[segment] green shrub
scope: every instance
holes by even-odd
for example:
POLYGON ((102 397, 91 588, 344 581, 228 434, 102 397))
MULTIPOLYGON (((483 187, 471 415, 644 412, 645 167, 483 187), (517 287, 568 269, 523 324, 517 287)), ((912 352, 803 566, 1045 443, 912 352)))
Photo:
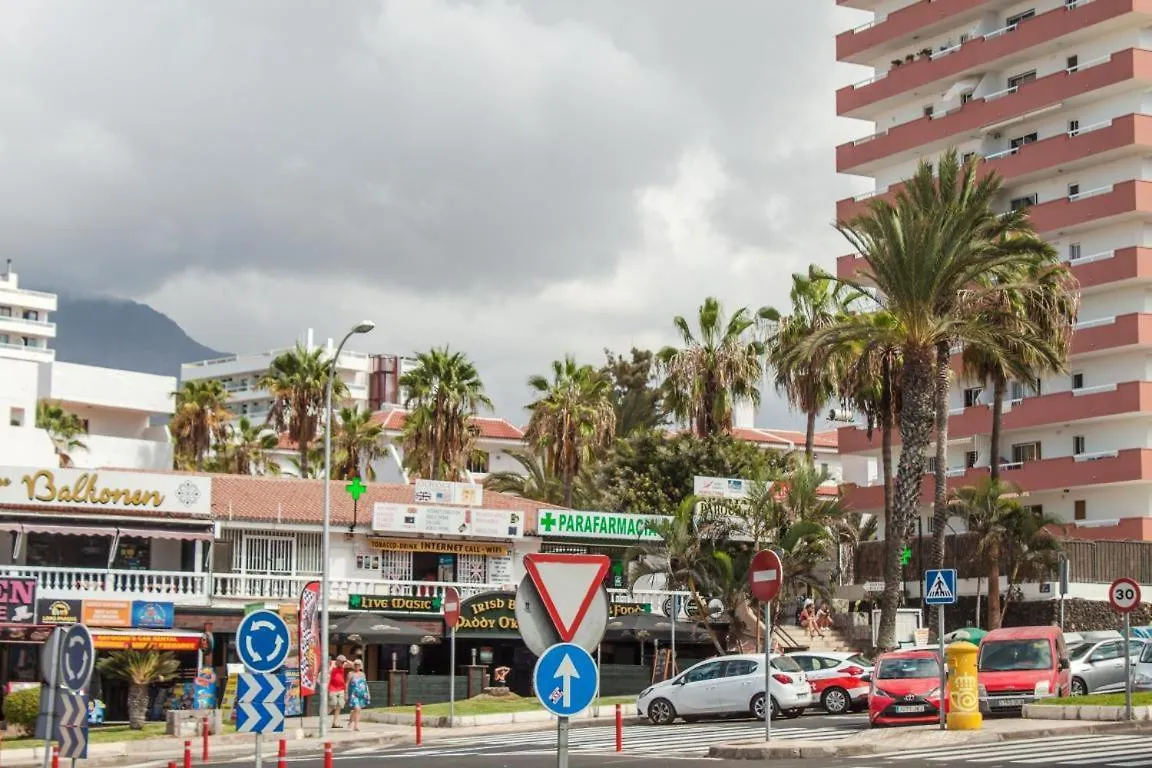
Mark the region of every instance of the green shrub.
POLYGON ((40 688, 39 686, 12 692, 6 695, 3 701, 3 715, 9 726, 17 726, 23 729, 25 733, 29 734, 33 731, 39 710, 40 688))

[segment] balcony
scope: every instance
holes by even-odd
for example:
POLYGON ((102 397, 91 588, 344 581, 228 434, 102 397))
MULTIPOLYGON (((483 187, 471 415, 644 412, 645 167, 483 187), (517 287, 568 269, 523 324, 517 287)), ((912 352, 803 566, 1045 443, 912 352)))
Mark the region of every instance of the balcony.
MULTIPOLYGON (((927 97, 966 77, 980 77, 992 70, 1001 69, 1035 58, 1038 47, 1056 44, 1059 48, 1129 28, 1142 28, 1152 23, 1152 0, 1083 0, 1075 5, 1064 5, 1021 22, 995 30, 944 50, 938 50, 891 69, 870 79, 839 89, 836 94, 838 115, 873 120, 880 111, 917 97, 927 97)), ((921 13, 930 15, 931 7, 941 3, 931 3, 921 13)))
POLYGON ((987 0, 919 0, 889 14, 885 17, 837 35, 836 42, 837 61, 869 65, 871 59, 885 51, 915 47, 918 39, 926 38, 978 18, 989 11, 987 0))
MULTIPOLYGON (((1148 480, 1152 479, 1152 449, 1133 448, 1115 451, 1081 455, 1002 465, 1002 479, 1016 484, 1027 491, 1067 489, 1098 485, 1148 480)), ((883 508, 883 485, 878 479, 874 485, 860 486, 848 484, 844 486, 846 502, 855 510, 870 510, 883 508)), ((987 467, 978 467, 955 473, 949 473, 948 484, 949 489, 972 485, 989 474, 987 467)), ((935 487, 930 474, 926 474, 921 489, 920 504, 931 504, 935 487)))
POLYGON ((171 470, 173 463, 173 446, 169 440, 118 437, 103 435, 85 435, 80 438, 88 450, 78 449, 70 454, 77 467, 119 467, 137 469, 171 470))
MULTIPOLYGON (((1097 165, 1129 155, 1145 155, 1152 152, 1152 115, 1130 114, 1112 120, 1055 135, 1036 142, 990 154, 984 157, 980 167, 981 174, 996 172, 1008 183, 1023 183, 1049 175, 1054 171, 1069 171, 1082 167, 1097 165)), ((882 199, 892 202, 904 184, 898 183, 877 191, 837 201, 837 219, 846 221, 866 212, 871 199, 882 199)))
POLYGON ((1079 323, 1074 327, 1071 356, 1093 356, 1130 347, 1146 347, 1152 344, 1152 314, 1140 313, 1132 313, 1124 315, 1079 323))
POLYGON ((56 327, 55 323, 36 320, 32 320, 14 316, 0 316, 0 333, 12 336, 27 336, 41 338, 56 338, 56 327))
POLYGON ((844 7, 862 10, 872 10, 881 4, 882 0, 836 0, 837 5, 844 7))
POLYGON ((1076 194, 1037 204, 1029 207, 1028 214, 1037 233, 1047 235, 1058 232, 1069 233, 1088 227, 1099 227, 1128 220, 1144 218, 1152 214, 1152 181, 1131 180, 1089 190, 1076 194))
POLYGON ((37 594, 39 598, 77 600, 111 599, 124 600, 150 600, 170 602, 182 606, 208 606, 208 574, 146 570, 123 570, 7 565, 0 565, 0 575, 7 577, 35 578, 37 582, 37 594))
POLYGON ((995 129, 1006 120, 1060 107, 1067 102, 1097 100, 1127 89, 1137 90, 1152 85, 1152 51, 1128 49, 1094 62, 1086 62, 1073 69, 1065 70, 971 101, 947 111, 907 122, 870 136, 837 147, 837 172, 868 175, 876 162, 909 159, 944 148, 961 136, 976 138, 995 129))
POLYGON ((15 343, 0 342, 0 357, 4 358, 24 360, 35 362, 52 362, 55 358, 55 350, 44 346, 33 346, 15 343))
MULTIPOLYGON (((1152 382, 1133 382, 1092 387, 1025 398, 1014 402, 1005 402, 1002 423, 1003 432, 1026 429, 1052 424, 1061 424, 1133 414, 1152 413, 1152 382)), ((958 440, 991 433, 992 423, 991 405, 979 404, 955 412, 949 419, 949 440, 958 440)), ((881 439, 878 430, 868 439, 866 430, 855 427, 843 427, 838 430, 838 442, 841 453, 874 453, 880 451, 881 439)), ((893 445, 900 445, 900 436, 897 430, 893 436, 893 445)))

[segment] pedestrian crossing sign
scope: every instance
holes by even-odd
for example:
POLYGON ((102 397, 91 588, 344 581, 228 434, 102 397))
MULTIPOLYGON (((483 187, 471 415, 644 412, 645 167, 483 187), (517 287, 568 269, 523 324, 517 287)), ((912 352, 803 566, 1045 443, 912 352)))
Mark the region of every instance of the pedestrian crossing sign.
POLYGON ((924 582, 924 605, 950 605, 957 603, 957 591, 956 587, 957 577, 956 569, 932 569, 925 571, 924 582))

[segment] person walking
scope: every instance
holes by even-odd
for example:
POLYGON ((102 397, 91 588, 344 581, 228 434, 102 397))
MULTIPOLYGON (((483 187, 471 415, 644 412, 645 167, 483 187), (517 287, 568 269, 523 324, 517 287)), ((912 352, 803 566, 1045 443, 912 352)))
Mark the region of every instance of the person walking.
POLYGON ((330 664, 330 668, 328 688, 329 710, 332 717, 332 728, 341 728, 339 721, 339 715, 346 705, 347 687, 347 679, 346 675, 347 659, 344 655, 338 655, 330 664))
POLYGON ((363 661, 358 659, 353 662, 353 668, 348 677, 348 703, 351 710, 349 720, 350 728, 356 731, 360 730, 361 709, 369 705, 371 700, 369 686, 363 670, 363 661))

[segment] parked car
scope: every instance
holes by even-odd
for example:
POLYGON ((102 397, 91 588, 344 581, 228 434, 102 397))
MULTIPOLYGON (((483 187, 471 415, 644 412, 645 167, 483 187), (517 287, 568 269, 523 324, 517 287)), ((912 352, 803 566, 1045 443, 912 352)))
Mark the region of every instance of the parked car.
POLYGON ((818 652, 804 651, 785 654, 798 664, 814 687, 814 692, 821 707, 830 714, 840 714, 867 707, 870 690, 870 678, 873 668, 872 663, 859 654, 843 652, 818 652))
MULTIPOLYGON (((1124 691, 1127 677, 1124 661, 1124 640, 1118 636, 1114 638, 1083 642, 1068 650, 1068 655, 1071 665, 1071 696, 1124 691)), ((1137 664, 1146 643, 1144 639, 1131 639, 1129 643, 1130 657, 1128 672, 1137 664)))
POLYGON ((981 641, 978 658, 979 695, 981 711, 987 714, 1020 712, 1024 704, 1048 697, 1069 695, 1071 688, 1070 664, 1062 633, 1058 627, 1046 626, 1035 626, 999 629, 991 631, 981 641))
MULTIPOLYGON (((763 654, 741 654, 714 658, 696 664, 675 677, 647 688, 639 695, 636 704, 638 714, 658 725, 669 725, 678 717, 688 720, 745 713, 762 720, 765 713, 765 679, 763 654)), ((812 686, 796 662, 785 656, 776 653, 771 659, 770 688, 772 717, 797 717, 814 702, 812 686)))
POLYGON ((917 648, 886 653, 878 658, 873 669, 869 699, 869 723, 874 727, 890 725, 934 723, 938 721, 941 704, 940 683, 940 656, 937 650, 917 648))
POLYGON ((1152 640, 1146 642, 1138 658, 1134 673, 1134 689, 1141 691, 1152 691, 1152 640))

